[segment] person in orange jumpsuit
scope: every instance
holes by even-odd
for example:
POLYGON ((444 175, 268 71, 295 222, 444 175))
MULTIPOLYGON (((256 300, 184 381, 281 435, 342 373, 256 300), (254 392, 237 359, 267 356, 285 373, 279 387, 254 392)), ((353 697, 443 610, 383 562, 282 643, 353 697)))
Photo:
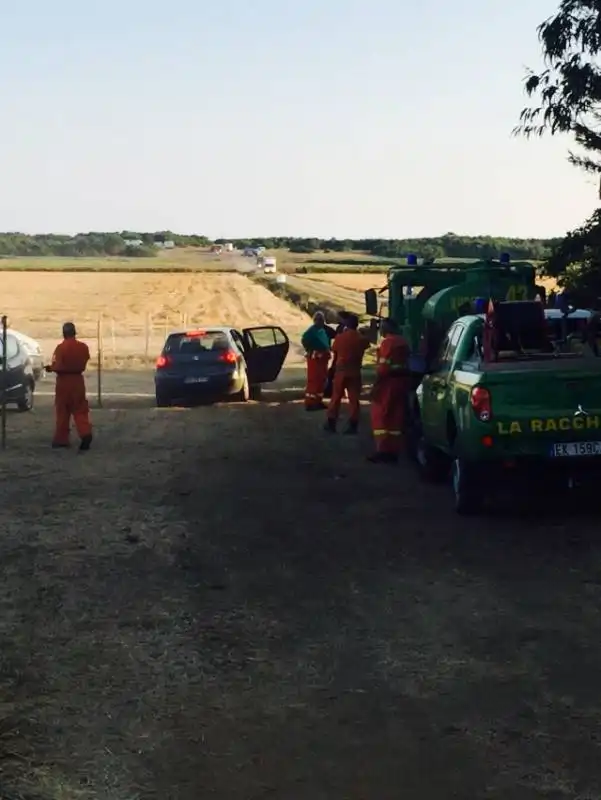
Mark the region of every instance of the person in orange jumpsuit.
POLYGON ((330 356, 330 341, 326 331, 324 313, 317 311, 313 318, 313 323, 304 333, 301 340, 307 362, 305 397, 304 401, 306 411, 314 411, 323 410, 327 407, 323 401, 324 392, 327 379, 328 367, 330 356))
POLYGON ((55 402, 55 430, 52 444, 53 448, 69 448, 70 420, 72 416, 80 441, 80 451, 89 451, 92 440, 92 429, 89 417, 89 407, 86 395, 86 389, 83 375, 90 358, 89 346, 76 338, 76 329, 73 323, 68 322, 63 325, 63 340, 55 349, 51 364, 44 368, 56 375, 55 402))
POLYGON ((327 418, 324 429, 329 432, 336 432, 341 403, 346 393, 349 403, 349 421, 344 433, 349 434, 356 434, 358 429, 360 413, 360 397, 362 385, 361 370, 364 355, 370 344, 368 339, 358 332, 359 320, 357 316, 350 314, 345 321, 345 329, 333 341, 332 348, 336 361, 331 400, 328 407, 327 418))
MULTIPOLYGON (((335 329, 329 326, 326 326, 326 333, 327 331, 331 344, 334 339, 344 331, 345 327, 345 322, 349 315, 349 312, 343 311, 338 312, 338 324, 335 329)), ((324 393, 324 398, 330 399, 332 397, 333 387, 333 383, 335 372, 335 367, 336 357, 335 355, 330 363, 328 371, 326 385, 324 393)))
POLYGON ((378 349, 376 368, 376 376, 371 397, 371 415, 372 431, 375 443, 375 453, 367 458, 374 463, 397 463, 402 449, 407 397, 410 390, 410 377, 409 366, 410 348, 405 338, 399 335, 396 323, 391 319, 387 319, 382 322, 381 330, 384 337, 378 349))

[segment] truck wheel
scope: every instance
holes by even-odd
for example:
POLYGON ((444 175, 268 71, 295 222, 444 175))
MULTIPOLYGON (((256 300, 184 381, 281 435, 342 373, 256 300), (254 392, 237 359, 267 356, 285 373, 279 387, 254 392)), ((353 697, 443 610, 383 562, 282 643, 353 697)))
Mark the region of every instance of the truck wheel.
POLYGON ((407 402, 406 417, 407 422, 406 429, 406 455, 412 461, 417 461, 418 446, 422 431, 418 405, 414 395, 413 394, 407 402))
POLYGON ((472 515, 480 513, 484 504, 483 487, 477 471, 477 465, 469 463, 460 458, 455 458, 452 463, 451 472, 455 506, 456 513, 463 515, 472 515))
POLYGON ((449 465, 447 457, 441 452, 427 444, 423 434, 420 434, 416 446, 415 457, 418 467, 419 473, 423 480, 432 483, 442 483, 447 479, 449 471, 449 465))

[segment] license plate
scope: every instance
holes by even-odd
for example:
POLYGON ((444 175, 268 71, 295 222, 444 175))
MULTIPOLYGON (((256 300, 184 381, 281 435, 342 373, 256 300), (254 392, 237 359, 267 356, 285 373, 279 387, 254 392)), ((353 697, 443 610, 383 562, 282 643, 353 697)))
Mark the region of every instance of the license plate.
POLYGON ((187 384, 196 384, 207 383, 209 378, 205 377, 187 377, 184 382, 187 384))
POLYGON ((597 456, 601 455, 601 441, 593 442, 578 442, 555 444, 552 446, 551 455, 554 457, 578 457, 597 456))

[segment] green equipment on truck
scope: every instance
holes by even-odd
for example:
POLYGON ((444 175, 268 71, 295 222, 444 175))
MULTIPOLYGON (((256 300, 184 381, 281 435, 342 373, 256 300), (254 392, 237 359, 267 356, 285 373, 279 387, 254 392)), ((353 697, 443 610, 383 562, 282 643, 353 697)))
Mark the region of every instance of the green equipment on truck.
MULTIPOLYGON (((407 256, 407 266, 396 266, 389 269, 386 287, 382 290, 370 289, 365 292, 366 313, 375 318, 389 315, 397 322, 414 355, 426 356, 428 350, 436 350, 450 324, 469 309, 477 298, 500 300, 534 300, 537 295, 544 300, 545 288, 536 285, 536 270, 531 263, 522 261, 511 263, 508 254, 501 254, 499 261, 488 261, 418 264, 416 256, 407 256), (385 292, 388 299, 384 302, 379 299, 385 292), (383 313, 386 304, 388 313, 383 313)), ((373 327, 377 329, 378 323, 375 319, 373 327)))

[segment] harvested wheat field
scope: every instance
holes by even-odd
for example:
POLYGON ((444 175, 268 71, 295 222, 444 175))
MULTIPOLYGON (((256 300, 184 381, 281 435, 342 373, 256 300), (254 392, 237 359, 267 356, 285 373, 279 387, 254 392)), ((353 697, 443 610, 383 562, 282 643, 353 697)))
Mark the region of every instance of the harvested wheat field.
MULTIPOLYGON (((601 791, 599 744, 601 645, 601 545, 597 515, 568 516, 555 496, 550 511, 524 518, 507 507, 485 519, 460 519, 452 513, 450 488, 420 484, 410 463, 380 469, 363 461, 370 444, 365 428, 359 437, 324 436, 321 418, 305 414, 299 399, 303 370, 287 370, 278 388, 266 390, 263 402, 163 411, 141 397, 93 411, 97 440, 88 454, 50 450, 51 398, 43 398, 34 413, 9 416, 9 449, 0 461, 0 797, 33 800, 341 800, 517 800, 597 798, 601 791)), ((107 375, 108 390, 152 386, 151 374, 107 375)))
POLYGON ((310 274, 302 277, 316 281, 358 291, 364 291, 370 288, 380 289, 386 286, 387 278, 385 273, 380 274, 374 273, 339 273, 334 272, 330 273, 310 274))
POLYGON ((39 339, 49 348, 59 336, 63 320, 72 319, 77 325, 81 336, 95 344, 98 320, 101 315, 105 355, 117 354, 123 357, 156 353, 169 329, 186 324, 220 324, 240 327, 275 324, 294 332, 307 324, 308 317, 267 290, 239 274, 170 274, 1 272, 4 304, 2 311, 8 315, 11 326, 39 339))

